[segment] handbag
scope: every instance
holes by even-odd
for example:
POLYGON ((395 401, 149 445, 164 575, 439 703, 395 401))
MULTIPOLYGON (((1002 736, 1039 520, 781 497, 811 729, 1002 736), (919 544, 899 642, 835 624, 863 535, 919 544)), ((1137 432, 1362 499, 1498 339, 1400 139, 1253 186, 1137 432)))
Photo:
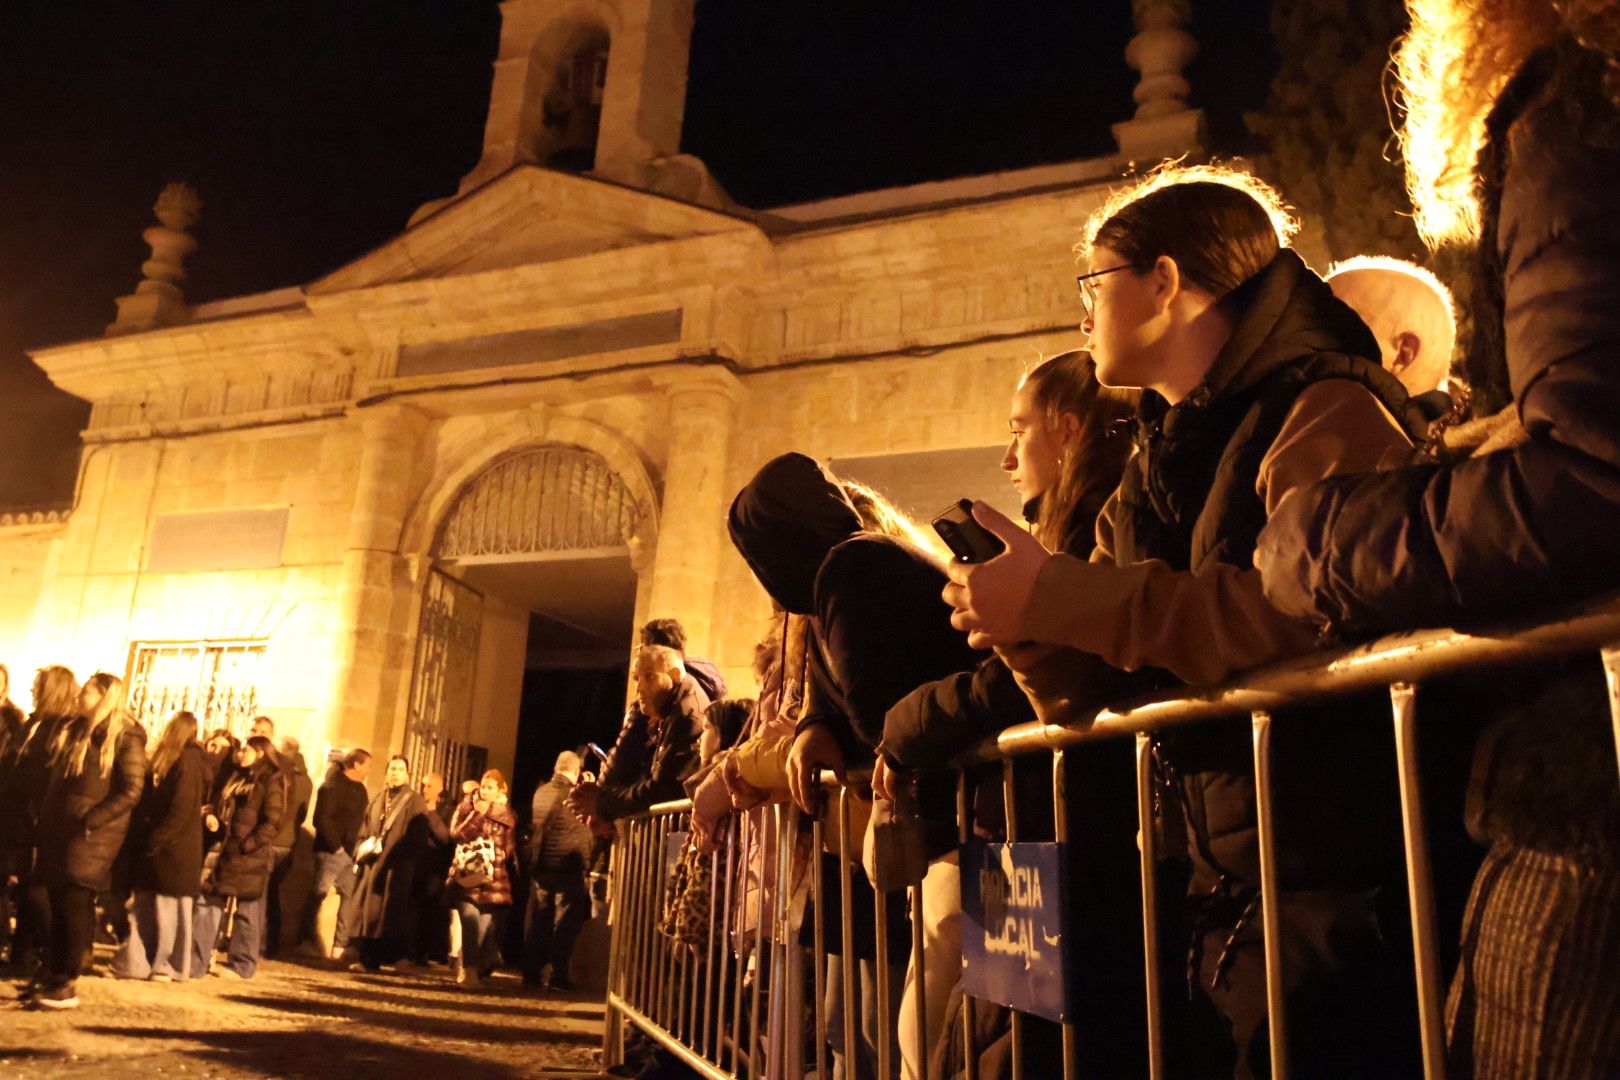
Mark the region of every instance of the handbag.
POLYGON ((451 879, 455 885, 463 889, 474 889, 488 884, 494 880, 498 854, 493 840, 488 837, 480 837, 457 845, 452 860, 451 879))

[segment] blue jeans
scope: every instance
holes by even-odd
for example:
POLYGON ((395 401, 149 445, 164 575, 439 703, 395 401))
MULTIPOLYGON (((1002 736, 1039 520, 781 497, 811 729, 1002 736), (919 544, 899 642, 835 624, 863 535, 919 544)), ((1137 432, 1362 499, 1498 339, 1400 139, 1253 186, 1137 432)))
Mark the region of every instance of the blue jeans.
POLYGON ((348 946, 350 935, 345 916, 347 901, 355 885, 354 863, 349 853, 341 850, 336 852, 316 852, 314 882, 302 923, 301 935, 307 940, 317 941, 316 916, 322 902, 329 891, 336 891, 341 900, 333 944, 337 949, 348 946))
MULTIPOLYGON (((244 979, 254 977, 259 961, 259 946, 264 918, 265 901, 263 896, 256 900, 238 900, 229 944, 227 966, 244 979)), ((206 975, 228 898, 206 895, 199 898, 194 906, 192 962, 191 976, 195 978, 206 975)))
POLYGON ((177 981, 187 980, 189 968, 188 959, 192 952, 193 898, 166 896, 147 891, 135 891, 129 936, 113 959, 114 974, 121 978, 142 979, 166 974, 177 981))
POLYGON ((483 974, 494 970, 500 963, 500 940, 510 905, 482 907, 464 899, 457 906, 462 926, 462 960, 465 969, 483 974))

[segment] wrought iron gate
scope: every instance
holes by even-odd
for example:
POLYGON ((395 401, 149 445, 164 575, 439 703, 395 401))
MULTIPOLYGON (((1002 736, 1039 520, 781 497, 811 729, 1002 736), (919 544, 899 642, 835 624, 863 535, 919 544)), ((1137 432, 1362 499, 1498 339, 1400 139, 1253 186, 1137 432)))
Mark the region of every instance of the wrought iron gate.
POLYGON ((404 751, 414 778, 439 771, 452 794, 466 777, 470 723, 482 621, 483 594, 435 567, 428 573, 419 622, 404 751))

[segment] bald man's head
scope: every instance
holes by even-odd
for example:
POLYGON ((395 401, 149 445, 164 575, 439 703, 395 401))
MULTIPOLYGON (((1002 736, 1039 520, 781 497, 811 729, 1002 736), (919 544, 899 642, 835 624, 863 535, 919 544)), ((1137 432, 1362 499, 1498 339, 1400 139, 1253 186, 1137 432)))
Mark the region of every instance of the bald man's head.
POLYGON ((1457 330, 1451 294, 1430 271, 1400 259, 1362 256, 1336 264, 1326 278, 1334 294, 1362 318, 1379 342, 1383 366, 1397 376, 1412 396, 1442 388, 1449 373, 1457 330))

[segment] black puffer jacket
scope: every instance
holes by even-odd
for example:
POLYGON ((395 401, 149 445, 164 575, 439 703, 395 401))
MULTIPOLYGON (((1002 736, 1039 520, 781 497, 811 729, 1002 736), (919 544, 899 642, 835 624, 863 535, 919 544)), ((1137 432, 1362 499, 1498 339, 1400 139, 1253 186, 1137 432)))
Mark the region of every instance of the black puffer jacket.
POLYGON ((191 897, 198 895, 203 861, 203 826, 201 815, 205 794, 204 751, 194 743, 186 747, 161 782, 149 783, 137 811, 143 843, 132 865, 132 883, 135 888, 168 896, 191 897))
POLYGON ((0 850, 12 861, 26 864, 31 850, 38 842, 37 829, 50 774, 50 755, 61 727, 76 719, 70 715, 42 715, 34 714, 23 730, 20 744, 13 747, 7 767, 0 774, 0 850))
MULTIPOLYGON (((139 724, 128 725, 118 737, 111 769, 105 775, 100 768, 100 755, 108 732, 105 722, 93 732, 85 747, 83 767, 77 775, 69 776, 61 759, 53 763, 40 817, 38 855, 35 869, 38 879, 47 886, 73 884, 100 891, 111 889, 111 870, 128 830, 132 814, 144 788, 146 777, 146 733, 139 724)), ((89 724, 81 717, 73 722, 75 726, 89 724)))
POLYGON ((279 831, 286 804, 286 788, 277 765, 268 759, 261 759, 245 770, 238 769, 224 787, 217 810, 223 829, 222 849, 216 866, 214 893, 250 901, 263 895, 270 871, 271 849, 279 831))
POLYGON ((590 831, 565 804, 575 785, 568 777, 558 774, 537 788, 532 802, 531 837, 526 859, 533 876, 540 878, 555 874, 583 874, 587 869, 593 842, 590 831))
POLYGON ((1281 506, 1262 535, 1256 560, 1269 598, 1280 610, 1331 625, 1352 636, 1491 617, 1521 616, 1532 606, 1574 601, 1620 586, 1615 536, 1620 535, 1620 308, 1614 301, 1620 274, 1620 219, 1613 190, 1620 173, 1620 114, 1601 91, 1602 58, 1567 42, 1532 59, 1503 95, 1491 124, 1503 170, 1485 178, 1485 217, 1497 224, 1483 245, 1500 268, 1506 374, 1528 442, 1454 464, 1327 480, 1295 494, 1281 506))
POLYGON ((313 791, 313 785, 301 753, 282 757, 282 780, 286 788, 286 806, 275 843, 276 847, 290 849, 295 846, 299 828, 305 823, 313 791))

